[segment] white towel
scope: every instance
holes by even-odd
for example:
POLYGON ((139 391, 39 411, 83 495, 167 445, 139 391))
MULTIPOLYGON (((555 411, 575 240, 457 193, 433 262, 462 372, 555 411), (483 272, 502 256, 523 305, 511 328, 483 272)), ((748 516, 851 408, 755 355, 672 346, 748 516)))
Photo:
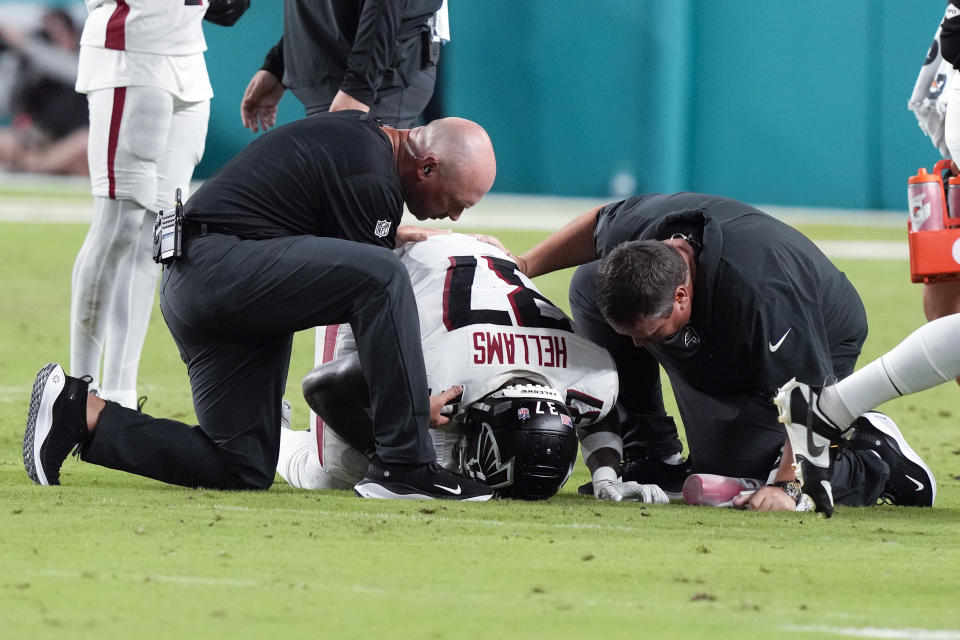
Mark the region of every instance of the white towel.
MULTIPOLYGON (((956 75, 956 70, 942 58, 940 51, 940 28, 938 24, 930 50, 922 67, 907 106, 916 116, 920 127, 945 159, 950 157, 944 139, 944 122, 950 85, 956 75)), ((945 18, 957 11, 955 7, 948 5, 945 18)))

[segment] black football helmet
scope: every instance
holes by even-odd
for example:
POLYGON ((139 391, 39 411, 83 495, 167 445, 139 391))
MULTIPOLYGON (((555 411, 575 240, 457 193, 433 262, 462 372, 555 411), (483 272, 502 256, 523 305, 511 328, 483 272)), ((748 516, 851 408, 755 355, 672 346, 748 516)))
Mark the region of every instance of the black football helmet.
POLYGON ((556 494, 570 476, 577 456, 578 446, 572 419, 560 393, 552 388, 530 384, 507 385, 469 406, 464 417, 465 434, 459 450, 461 473, 488 484, 498 497, 532 500, 546 499, 556 494))

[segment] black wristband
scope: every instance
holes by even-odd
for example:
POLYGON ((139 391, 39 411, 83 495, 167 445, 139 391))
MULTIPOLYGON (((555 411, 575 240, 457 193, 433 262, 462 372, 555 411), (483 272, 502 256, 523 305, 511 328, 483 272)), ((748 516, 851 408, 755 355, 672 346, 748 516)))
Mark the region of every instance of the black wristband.
POLYGON ((802 491, 800 483, 795 480, 793 481, 787 481, 775 482, 770 486, 776 486, 782 490, 799 505, 802 495, 802 491))

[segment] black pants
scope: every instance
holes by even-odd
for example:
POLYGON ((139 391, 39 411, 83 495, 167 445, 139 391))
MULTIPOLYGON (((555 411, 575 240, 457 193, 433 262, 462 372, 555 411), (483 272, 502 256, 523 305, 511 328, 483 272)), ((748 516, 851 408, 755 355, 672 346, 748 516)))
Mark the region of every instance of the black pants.
MULTIPOLYGON (((684 427, 694 472, 765 480, 778 461, 787 434, 778 422, 776 409, 768 396, 760 391, 725 395, 707 394, 692 387, 679 377, 671 377, 670 381, 684 427)), ((571 280, 569 298, 574 319, 581 333, 610 352, 617 366, 620 383, 618 410, 623 424, 624 455, 628 460, 634 450, 639 455, 664 456, 681 451, 682 447, 676 427, 664 410, 658 363, 646 350, 636 347, 630 339, 613 331, 602 317, 596 302, 595 286, 599 261, 578 268, 571 280)), ((835 462, 832 482, 835 502, 851 506, 875 504, 889 475, 889 466, 872 453, 847 449, 842 445, 835 462)), ((835 376, 842 378, 853 372, 859 349, 838 349, 833 362, 835 376)))
MULTIPOLYGON (((436 67, 431 65, 418 70, 410 80, 410 84, 402 89, 377 98, 369 113, 373 116, 381 118, 383 124, 397 128, 413 128, 432 97, 436 81, 436 67)), ((307 116, 328 111, 334 95, 330 95, 328 87, 305 87, 292 90, 298 99, 303 103, 307 116)))
POLYGON ((160 294, 161 310, 188 370, 199 426, 150 417, 109 402, 81 456, 86 461, 185 486, 229 489, 266 488, 272 485, 279 449, 281 407, 294 332, 320 325, 349 322, 357 339, 359 355, 370 393, 377 453, 387 463, 422 463, 436 459, 428 432, 429 404, 416 304, 407 272, 391 250, 342 240, 305 236, 245 241, 232 236, 214 234, 186 239, 185 256, 164 270, 160 294))

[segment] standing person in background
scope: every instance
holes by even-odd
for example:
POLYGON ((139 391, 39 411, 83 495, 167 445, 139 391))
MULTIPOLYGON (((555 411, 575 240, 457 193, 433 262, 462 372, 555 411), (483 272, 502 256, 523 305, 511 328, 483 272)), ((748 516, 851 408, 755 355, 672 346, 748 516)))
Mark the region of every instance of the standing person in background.
POLYGON ((73 268, 71 316, 71 374, 77 377, 89 375, 101 396, 131 408, 137 407, 137 370, 160 271, 152 260, 152 234, 157 211, 173 207, 175 189, 187 190, 195 167, 203 155, 212 92, 203 55, 206 47, 201 20, 228 26, 236 22, 249 5, 249 0, 203 0, 181 3, 156 3, 145 0, 87 0, 88 15, 81 39, 80 59, 76 90, 87 95, 90 118, 88 157, 94 203, 93 221, 73 268))
MULTIPOLYGON (((956 69, 960 68, 960 0, 950 0, 946 8, 943 19, 921 72, 921 77, 911 99, 910 108, 916 112, 921 127, 930 137, 942 154, 955 160, 960 157, 960 83, 956 79, 956 69), (947 92, 945 115, 942 106, 943 96, 939 96, 939 91, 947 92), (931 80, 921 81, 932 73, 937 73, 931 80), (953 66, 952 71, 939 59, 953 66), (931 107, 938 102, 942 105, 935 109, 931 107)), ((960 282, 938 282, 923 284, 923 309, 928 321, 950 314, 960 312, 960 282)))
POLYGON ((278 102, 288 87, 305 107, 307 116, 320 112, 353 109, 371 113, 387 125, 402 128, 413 126, 431 98, 434 88, 441 41, 450 40, 446 17, 446 0, 355 0, 351 1, 319 0, 310 3, 294 0, 284 0, 284 31, 281 39, 268 53, 262 67, 249 82, 241 104, 242 124, 254 132, 266 130, 275 125, 278 102))

